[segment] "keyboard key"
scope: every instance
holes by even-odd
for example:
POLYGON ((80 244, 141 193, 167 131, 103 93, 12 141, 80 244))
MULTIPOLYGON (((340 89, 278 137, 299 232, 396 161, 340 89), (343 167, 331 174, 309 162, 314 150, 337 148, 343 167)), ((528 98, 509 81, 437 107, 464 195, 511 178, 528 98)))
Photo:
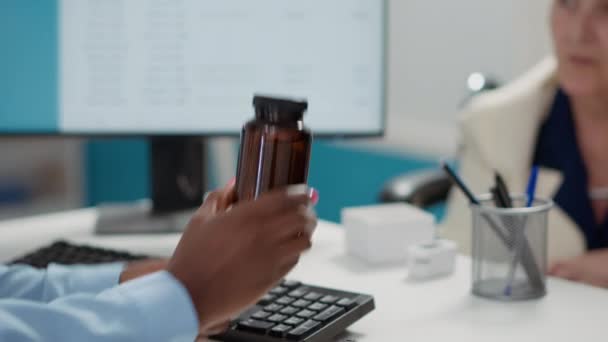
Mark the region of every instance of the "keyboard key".
POLYGON ((326 304, 318 303, 314 303, 307 307, 309 308, 306 309, 319 312, 327 308, 329 306, 326 304))
POLYGON ((289 289, 285 287, 280 286, 276 286, 278 287, 273 288, 269 293, 273 295, 279 296, 284 295, 287 291, 288 293, 289 289))
POLYGON ((346 308, 346 310, 349 310, 357 306, 357 302, 355 300, 348 298, 344 298, 335 303, 338 307, 339 306, 346 308))
POLYGON ((274 303, 269 305, 268 304, 265 308, 264 306, 264 311, 273 312, 273 313, 278 311, 282 309, 283 307, 284 306, 280 305, 274 303))
POLYGON ((304 323, 296 328, 292 330, 287 334, 287 338, 293 340, 298 340, 312 333, 319 327, 320 327, 320 323, 315 321, 309 320, 304 323))
POLYGON ((305 300, 301 299, 296 301, 291 304, 292 306, 300 308, 304 308, 310 305, 311 303, 312 302, 305 300))
POLYGON ((268 322, 267 322, 251 319, 246 319, 248 320, 241 321, 237 323, 237 329, 250 331, 262 334, 266 334, 268 330, 274 326, 276 324, 268 322))
POLYGON ((304 296, 308 293, 308 288, 304 287, 302 287, 300 288, 292 291, 287 295, 294 298, 300 298, 304 296))
POLYGON ((324 323, 334 319, 335 318, 339 316, 346 311, 345 310, 345 309, 341 307, 335 306, 331 306, 331 307, 319 314, 313 317, 314 320, 319 321, 324 323))
POLYGON ((309 319, 316 315, 317 313, 313 311, 307 310, 306 309, 297 313, 296 316, 301 318, 308 319, 309 319))
POLYGON ((252 315, 251 314, 251 318, 256 319, 263 320, 270 316, 271 314, 272 313, 268 312, 260 310, 261 311, 258 311, 252 315))
POLYGON ((286 280, 280 285, 289 289, 293 289, 298 287, 301 286, 302 283, 298 281, 290 280, 286 280))
POLYGON ((335 296, 329 295, 325 295, 320 301, 321 303, 328 304, 332 304, 339 300, 339 298, 335 296))
POLYGON ((287 296, 283 296, 285 297, 282 297, 277 300, 276 301, 277 304, 284 305, 288 305, 295 301, 295 299, 287 296))
POLYGON ((289 315, 289 316, 293 315, 299 311, 300 311, 300 309, 289 306, 284 308, 279 312, 282 314, 289 315))
POLYGON ((283 321, 289 317, 284 315, 279 314, 275 314, 271 316, 267 319, 267 320, 271 322, 278 323, 282 322, 283 321))
POLYGON ((296 326, 304 322, 304 319, 299 318, 295 317, 291 317, 283 322, 282 323, 286 325, 289 325, 296 326))
POLYGON ((322 294, 315 292, 311 292, 306 295, 305 296, 303 299, 311 301, 315 301, 319 300, 322 296, 322 294))
POLYGON ((279 324, 271 329, 269 333, 272 337, 273 336, 281 338, 285 337, 286 333, 290 330, 292 329, 292 327, 288 325, 283 324, 279 324))
POLYGON ((273 302, 276 298, 276 296, 271 294, 266 294, 258 301, 258 305, 263 306, 265 306, 273 302))

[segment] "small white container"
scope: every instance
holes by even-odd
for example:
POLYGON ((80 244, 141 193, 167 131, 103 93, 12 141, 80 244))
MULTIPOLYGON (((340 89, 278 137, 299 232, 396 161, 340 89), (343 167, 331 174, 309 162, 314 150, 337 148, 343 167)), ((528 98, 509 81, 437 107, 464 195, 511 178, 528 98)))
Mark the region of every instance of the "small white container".
POLYGON ((346 234, 346 250, 348 254, 374 264, 403 263, 407 258, 408 246, 430 243, 434 240, 435 232, 435 223, 434 218, 431 214, 410 205, 399 203, 401 204, 393 204, 346 208, 342 210, 342 221, 346 234))
POLYGON ((408 278, 414 280, 423 280, 447 276, 453 273, 454 271, 457 254, 457 246, 455 242, 447 240, 438 240, 429 244, 414 245, 409 247, 407 260, 408 268, 408 278))

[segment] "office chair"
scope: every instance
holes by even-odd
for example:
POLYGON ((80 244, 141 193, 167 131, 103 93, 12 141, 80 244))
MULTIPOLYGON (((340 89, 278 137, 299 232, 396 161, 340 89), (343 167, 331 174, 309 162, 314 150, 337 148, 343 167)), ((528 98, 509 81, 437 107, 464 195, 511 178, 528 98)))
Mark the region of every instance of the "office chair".
MULTIPOLYGON (((445 174, 443 170, 437 169, 428 169, 398 176, 388 181, 383 187, 379 195, 379 199, 381 203, 389 203, 404 202, 418 207, 424 209, 440 203, 446 200, 452 184, 449 178, 445 174)), ((467 80, 468 95, 461 104, 461 108, 474 97, 482 92, 497 89, 501 84, 493 78, 480 73, 472 73, 467 80)))

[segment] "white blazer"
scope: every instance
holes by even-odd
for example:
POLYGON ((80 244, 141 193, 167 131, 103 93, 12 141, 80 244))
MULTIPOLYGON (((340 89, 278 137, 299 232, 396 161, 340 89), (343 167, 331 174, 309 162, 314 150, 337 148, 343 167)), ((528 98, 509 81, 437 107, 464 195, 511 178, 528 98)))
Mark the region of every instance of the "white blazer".
MULTIPOLYGON (((474 192, 478 194, 487 193, 493 184, 494 170, 499 171, 504 177, 512 192, 524 193, 533 160, 538 131, 548 114, 558 87, 556 72, 557 65, 555 58, 547 58, 525 75, 502 88, 482 94, 473 100, 461 116, 460 125, 462 140, 459 169, 461 175, 474 192)), ((574 222, 559 208, 555 207, 549 215, 548 246, 549 262, 580 255, 586 250, 584 237, 574 222)), ((461 252, 471 254, 471 216, 468 202, 460 192, 454 189, 450 194, 448 202, 448 212, 442 228, 442 235, 459 243, 461 252)), ((563 178, 560 172, 541 168, 538 179, 537 196, 552 198, 560 187, 563 178)))

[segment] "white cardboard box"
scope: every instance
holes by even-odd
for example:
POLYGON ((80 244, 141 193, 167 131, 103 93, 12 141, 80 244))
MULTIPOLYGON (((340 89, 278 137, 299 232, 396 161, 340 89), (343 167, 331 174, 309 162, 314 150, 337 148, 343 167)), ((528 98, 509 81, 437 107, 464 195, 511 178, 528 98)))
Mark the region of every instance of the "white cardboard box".
POLYGON ((392 204, 347 208, 342 209, 342 223, 346 232, 346 253, 374 264, 404 262, 407 258, 407 251, 409 246, 433 242, 435 235, 435 225, 434 218, 431 214, 410 205, 401 203, 392 204))

